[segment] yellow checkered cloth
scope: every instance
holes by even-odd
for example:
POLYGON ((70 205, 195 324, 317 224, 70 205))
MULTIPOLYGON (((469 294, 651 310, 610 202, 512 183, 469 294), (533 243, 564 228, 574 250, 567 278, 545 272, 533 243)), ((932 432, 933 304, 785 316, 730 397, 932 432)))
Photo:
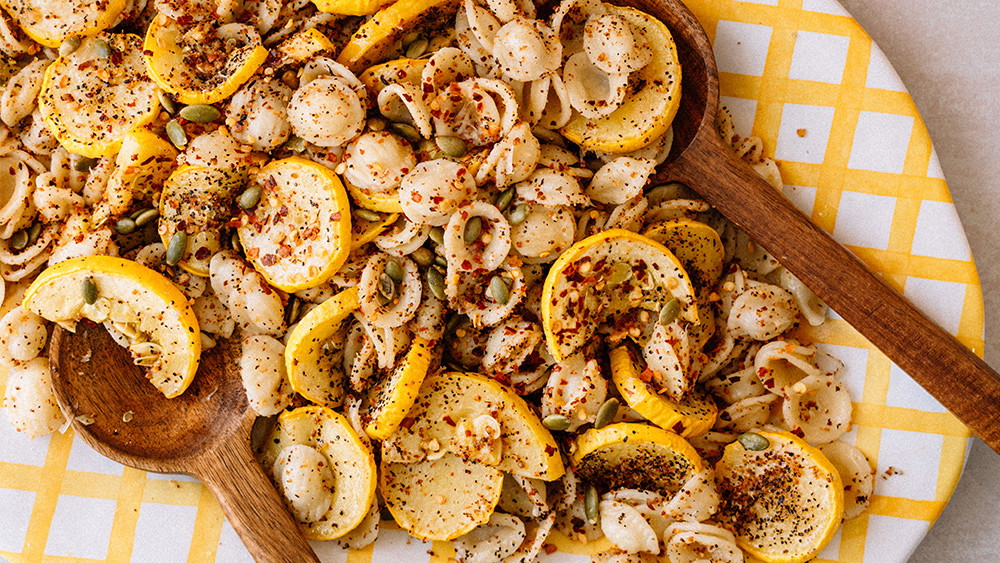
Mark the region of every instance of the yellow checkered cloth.
MULTIPOLYGON (((983 301, 977 273, 928 134, 909 95, 882 54, 858 24, 833 0, 693 0, 688 2, 713 39, 720 67, 723 101, 734 113, 738 132, 761 136, 780 163, 788 195, 816 221, 980 355, 983 348, 983 301)), ((103 460, 70 432, 31 442, 0 425, 0 555, 12 561, 250 561, 210 493, 196 481, 180 477, 152 475, 103 460)), ((843 321, 835 317, 821 328, 805 330, 804 338, 817 341, 846 363, 846 379, 855 402, 855 430, 848 435, 877 466, 876 491, 869 511, 845 524, 819 561, 878 562, 905 561, 939 514, 958 483, 971 433, 843 321)), ((421 543, 390 525, 383 528, 378 543, 358 552, 343 551, 332 542, 316 544, 324 560, 363 563, 387 561, 443 561, 453 554, 448 545, 421 543)), ((585 561, 608 543, 578 544, 554 534, 558 561, 585 561)))

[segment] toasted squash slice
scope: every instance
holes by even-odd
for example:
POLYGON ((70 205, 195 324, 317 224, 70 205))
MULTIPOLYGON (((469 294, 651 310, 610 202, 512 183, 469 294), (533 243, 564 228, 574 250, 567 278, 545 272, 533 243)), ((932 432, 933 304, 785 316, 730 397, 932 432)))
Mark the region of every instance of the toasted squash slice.
POLYGON ((86 0, 0 0, 0 4, 12 17, 27 35, 44 46, 57 48, 66 38, 74 36, 88 37, 115 26, 128 4, 127 0, 106 0, 98 3, 86 0))
POLYGON ((420 387, 426 376, 430 363, 431 351, 426 340, 416 336, 411 343, 408 351, 389 376, 374 385, 371 390, 369 410, 370 420, 364 429, 371 437, 381 440, 387 439, 397 430, 416 400, 420 387))
POLYGON ((418 29, 433 29, 443 23, 451 20, 461 4, 460 0, 400 0, 378 11, 355 32, 338 57, 338 61, 357 73, 377 63, 401 54, 400 41, 408 32, 418 29))
POLYGON ((66 56, 58 58, 46 69, 38 99, 39 110, 46 125, 60 143, 70 152, 93 158, 112 157, 119 151, 122 141, 130 132, 151 122, 159 112, 156 85, 147 77, 142 62, 141 39, 135 35, 102 33, 95 37, 84 40, 78 49, 66 56))
POLYGON ((673 220, 661 222, 644 231, 643 235, 667 247, 681 262, 689 274, 702 286, 713 284, 721 275, 725 258, 725 253, 719 232, 707 224, 687 218, 679 218, 673 220))
POLYGON ((284 41, 277 48, 278 55, 284 60, 302 63, 325 51, 333 51, 335 47, 331 40, 317 28, 311 28, 297 33, 284 41))
POLYGON ((344 391, 344 375, 342 366, 330 365, 336 356, 324 352, 324 348, 332 337, 341 335, 344 322, 359 306, 357 287, 351 287, 326 300, 303 317, 288 335, 284 359, 287 373, 293 390, 308 400, 320 405, 335 406, 342 403, 344 391))
POLYGON ((368 90, 371 95, 376 97, 386 85, 399 83, 407 83, 416 86, 420 86, 423 69, 427 63, 427 59, 400 58, 372 66, 364 70, 358 77, 368 90))

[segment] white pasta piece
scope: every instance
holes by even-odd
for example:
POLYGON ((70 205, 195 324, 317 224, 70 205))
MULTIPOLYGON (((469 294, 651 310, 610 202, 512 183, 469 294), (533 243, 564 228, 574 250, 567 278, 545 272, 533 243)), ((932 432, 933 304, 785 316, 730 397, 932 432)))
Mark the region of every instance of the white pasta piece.
POLYGON ((59 184, 52 173, 47 172, 36 176, 36 187, 32 195, 32 202, 42 219, 47 222, 54 223, 64 221, 76 209, 81 208, 85 205, 84 197, 80 194, 76 193, 68 186, 59 184))
POLYGON ((407 256, 425 243, 428 238, 431 229, 430 225, 422 225, 409 221, 404 217, 399 217, 390 231, 375 238, 374 242, 379 249, 392 256, 407 256))
POLYGON ((0 174, 0 224, 3 228, 0 232, 0 238, 7 239, 17 230, 23 227, 30 218, 26 217, 29 207, 33 208, 32 195, 31 169, 22 161, 16 153, 5 157, 0 157, 0 169, 8 171, 8 173, 0 174))
POLYGON ((818 375, 835 376, 843 366, 838 360, 819 350, 814 346, 802 346, 793 341, 785 341, 777 340, 764 345, 757 353, 754 360, 754 370, 766 389, 775 394, 785 396, 794 384, 807 377, 818 375))
POLYGON ((763 426, 770 420, 773 406, 779 398, 772 394, 765 394, 758 396, 745 398, 735 402, 724 409, 719 414, 714 428, 718 430, 741 433, 748 432, 763 426))
POLYGON ((620 549, 630 553, 646 552, 659 555, 660 549, 659 542, 655 531, 638 510, 631 505, 611 500, 601 500, 599 507, 601 529, 610 542, 620 549))
POLYGON ((650 208, 646 214, 646 219, 647 224, 654 224, 660 222, 681 218, 694 218, 699 214, 704 213, 710 210, 710 204, 701 200, 688 199, 673 199, 664 201, 657 203, 650 202, 650 208))
POLYGON ((285 369, 284 356, 285 345, 269 336, 251 336, 243 340, 240 361, 240 374, 250 407, 260 416, 269 416, 277 414, 291 404, 292 395, 285 369))
POLYGON ((505 512, 527 519, 542 517, 549 512, 549 507, 545 482, 537 479, 508 474, 504 475, 503 485, 498 506, 505 512))
POLYGON ((645 212, 648 207, 648 201, 644 196, 639 195, 614 208, 604 223, 603 228, 605 230, 617 228, 631 231, 638 232, 642 229, 645 212))
POLYGON ((586 192, 589 197, 602 203, 621 204, 641 194, 643 188, 648 181, 656 166, 655 161, 624 156, 615 159, 605 164, 595 173, 588 186, 586 192))
POLYGON ((184 152, 179 155, 178 163, 219 169, 235 173, 243 177, 252 157, 251 156, 249 147, 242 145, 228 133, 225 128, 220 128, 212 132, 203 134, 193 138, 184 152))
POLYGON ((26 121, 27 125, 23 126, 18 136, 21 143, 27 151, 37 155, 48 155, 58 147, 59 143, 45 124, 41 116, 40 110, 36 108, 26 121))
POLYGON ((641 159, 652 160, 657 166, 664 163, 669 154, 673 145, 673 128, 669 127, 666 132, 644 147, 625 153, 607 153, 595 151, 596 156, 606 163, 617 158, 624 156, 641 159))
POLYGON ((518 197, 529 203, 547 206, 574 206, 589 205, 590 201, 583 191, 577 178, 566 171, 550 168, 538 168, 524 181, 515 185, 518 197))
POLYGON ((531 133, 530 126, 523 121, 513 127, 511 131, 492 147, 485 162, 476 173, 476 183, 482 186, 492 174, 496 186, 505 187, 522 181, 529 177, 535 169, 540 153, 540 145, 536 137, 531 133))
POLYGON ((499 561, 513 554, 523 542, 526 536, 524 523, 515 516, 495 511, 490 517, 488 522, 453 540, 459 559, 466 563, 491 563, 499 561))
POLYGON ((475 76, 476 74, 473 62, 469 56, 459 48, 451 47, 443 47, 433 53, 424 66, 421 75, 421 87, 425 96, 431 96, 453 82, 459 82, 475 76))
POLYGON ((765 394, 767 390, 757 375, 753 362, 753 357, 749 357, 749 364, 745 369, 724 375, 718 374, 704 382, 706 389, 722 399, 727 404, 732 404, 740 400, 765 394))
POLYGON ((520 119, 520 107, 514 90, 506 83, 500 80, 487 78, 473 78, 451 84, 448 88, 440 92, 432 102, 436 107, 434 114, 434 127, 437 134, 458 136, 473 146, 477 147, 496 142, 509 133, 520 119))
POLYGON ((760 276, 766 276, 781 266, 777 260, 764 249, 751 240, 745 232, 737 230, 735 233, 735 239, 733 259, 739 262, 742 269, 756 273, 760 276))
POLYGON ((416 262, 406 257, 392 258, 402 271, 403 275, 401 282, 392 282, 394 296, 387 295, 381 286, 384 282, 383 273, 387 279, 386 270, 391 258, 384 254, 379 253, 371 257, 362 273, 358 287, 361 312, 368 318, 374 327, 385 328, 400 327, 413 318, 419 306, 422 294, 422 284, 416 262), (391 298, 385 305, 380 304, 379 294, 391 298))
POLYGON ((523 275, 520 269, 511 265, 507 260, 500 268, 492 273, 481 270, 474 272, 465 272, 453 267, 450 261, 445 278, 445 292, 453 309, 468 316, 475 327, 494 326, 510 316, 516 307, 524 300, 527 290, 523 275), (501 304, 489 295, 489 281, 495 275, 499 275, 508 287, 509 297, 506 304, 501 304), (485 277, 478 274, 486 272, 485 277))
POLYGON ((470 320, 460 318, 459 322, 444 340, 446 355, 452 360, 466 369, 475 370, 480 366, 489 333, 488 329, 473 325, 470 320))
POLYGON ((469 27, 477 40, 488 52, 492 52, 494 48, 494 39, 501 25, 496 16, 487 8, 480 5, 474 0, 463 0, 464 12, 468 22, 469 27))
POLYGON ((231 317, 228 309, 219 299, 216 295, 209 294, 195 298, 192 307, 198 320, 199 327, 202 331, 216 335, 223 338, 228 338, 232 335, 235 328, 235 322, 231 317))
POLYGON ((517 16, 522 15, 528 18, 535 18, 536 14, 536 8, 533 1, 529 0, 486 0, 486 3, 491 12, 502 22, 507 22, 513 19, 517 16))
POLYGON ((364 85, 356 75, 344 65, 329 57, 316 57, 309 61, 302 70, 299 82, 301 86, 320 78, 333 78, 339 80, 358 95, 367 110, 367 92, 364 85))
POLYGON ((93 207, 103 199, 112 173, 116 166, 114 159, 108 158, 98 160, 96 164, 92 167, 88 175, 82 191, 82 195, 87 205, 93 207))
POLYGON ((543 416, 555 414, 563 415, 571 421, 568 431, 572 432, 582 425, 594 421, 599 409, 607 398, 608 382, 602 375, 596 360, 586 360, 580 352, 555 365, 544 389, 541 404, 541 411, 543 416))
POLYGON ((727 321, 728 327, 735 337, 747 337, 754 340, 763 341, 773 339, 793 327, 797 320, 799 310, 792 295, 779 286, 748 280, 746 288, 734 300, 727 321))
POLYGON ((485 355, 482 360, 482 364, 487 373, 497 372, 506 374, 510 374, 517 371, 520 366, 542 341, 544 336, 540 325, 523 319, 519 317, 512 317, 491 330, 486 346, 485 355))
POLYGON ((398 83, 385 86, 379 93, 377 99, 378 107, 383 116, 391 121, 412 124, 423 138, 429 138, 433 135, 432 114, 423 100, 423 95, 419 87, 409 83, 398 83))
POLYGON ((226 123, 233 138, 243 144, 251 146, 256 151, 266 151, 275 149, 285 142, 291 135, 291 126, 288 120, 287 107, 292 95, 292 89, 282 82, 274 79, 256 79, 244 85, 231 98, 227 112, 226 123))
POLYGON ((689 443, 696 448, 703 459, 717 459, 722 456, 724 448, 738 439, 739 435, 735 433, 716 431, 710 431, 700 436, 693 436, 688 438, 689 443))
POLYGON ((852 406, 851 398, 846 386, 835 378, 824 374, 806 377, 785 389, 787 396, 782 406, 782 414, 785 425, 794 433, 800 436, 809 443, 814 445, 827 443, 837 439, 849 430, 851 424, 852 406))
POLYGON ((260 34, 264 34, 274 28, 279 18, 285 0, 258 0, 256 12, 250 14, 255 17, 256 26, 260 34))
POLYGON ((446 310, 444 302, 428 294, 422 300, 413 318, 407 327, 416 336, 424 339, 433 344, 439 341, 443 336, 446 326, 446 310))
POLYGON ((844 519, 850 519, 859 515, 867 509, 870 503, 873 492, 875 471, 866 457, 857 447, 842 441, 838 440, 819 446, 822 452, 836 468, 842 480, 845 489, 844 498, 844 519))
POLYGON ((166 263, 166 248, 162 243, 158 242, 143 246, 136 254, 134 259, 137 263, 157 271, 165 276, 190 299, 196 299, 204 295, 208 287, 208 280, 199 276, 196 276, 177 268, 171 268, 166 263))
POLYGON ((548 76, 549 84, 544 107, 536 123, 541 129, 559 129, 568 123, 573 114, 569 93, 560 73, 554 73, 548 76))
POLYGON ((467 417, 463 418, 456 423, 454 434, 442 450, 432 451, 427 455, 434 460, 448 451, 466 459, 491 465, 495 465, 499 463, 503 453, 503 445, 500 439, 501 433, 501 427, 499 422, 493 415, 483 414, 471 419, 467 417))
POLYGON ((510 226, 505 216, 493 205, 483 202, 474 202, 455 211, 444 230, 444 250, 449 270, 453 269, 457 271, 496 270, 508 256, 511 246, 510 226), (466 243, 465 236, 467 224, 477 216, 481 222, 481 233, 474 242, 466 243))
POLYGON ((343 346, 343 371, 348 374, 349 384, 352 390, 359 393, 367 389, 370 381, 378 369, 375 346, 367 336, 363 327, 358 322, 352 322, 343 346))
POLYGON ((551 18, 553 29, 563 44, 564 52, 567 55, 583 51, 584 47, 585 25, 589 19, 603 15, 608 11, 600 0, 562 0, 551 18))
POLYGON ((3 404, 10 424, 19 432, 23 432, 32 438, 43 436, 61 428, 65 421, 64 417, 58 406, 52 389, 51 376, 48 359, 43 357, 37 357, 22 365, 11 367, 8 376, 3 404))
POLYGON ((39 46, 31 39, 24 34, 13 19, 8 14, 5 10, 0 10, 0 50, 9 57, 16 58, 26 54, 34 54, 39 50, 39 46))
MULTIPOLYGON (((377 499, 374 499, 368 512, 359 524, 353 529, 346 534, 337 539, 337 543, 344 548, 354 550, 360 550, 375 542, 379 534, 381 515, 379 508, 377 499)), ((359 432, 359 436, 364 434, 359 432)))
POLYGON ((359 313, 355 313, 355 317, 363 327, 368 338, 375 348, 378 367, 384 370, 392 368, 398 355, 404 351, 410 342, 410 337, 404 326, 386 328, 374 326, 367 317, 359 313))
POLYGON ((49 248, 57 236, 60 226, 55 223, 48 223, 43 226, 41 231, 35 242, 18 251, 12 248, 9 240, 0 241, 0 263, 12 266, 21 266, 32 262, 42 257, 47 258, 49 255, 49 248))
POLYGON ((800 311, 809 324, 813 326, 819 326, 825 321, 828 310, 828 306, 809 288, 790 272, 786 269, 782 268, 779 277, 779 285, 789 292, 793 295, 800 311))
POLYGON ((542 263, 554 261, 560 254, 575 242, 575 223, 573 215, 569 208, 561 207, 532 206, 524 221, 512 227, 511 238, 514 249, 529 263, 542 263))
POLYGON ((330 510, 333 500, 334 477, 328 460, 324 455, 313 447, 301 444, 293 444, 282 449, 273 465, 273 475, 293 514, 301 522, 317 522, 330 510))
POLYGON ((615 14, 603 14, 589 18, 585 24, 583 42, 584 49, 592 63, 601 70, 610 74, 626 74, 641 69, 652 59, 652 51, 641 33, 636 33, 625 19, 615 14))
POLYGON ((436 226, 444 225, 448 223, 453 213, 459 208, 476 199, 476 186, 472 176, 466 168, 457 162, 445 159, 436 159, 418 163, 411 172, 404 177, 399 190, 400 203, 405 217, 415 223, 436 226))
POLYGON ((374 197, 394 197, 403 178, 418 164, 412 147, 388 131, 367 131, 349 144, 345 151, 344 158, 345 168, 344 177, 349 183, 374 197))
POLYGON ((703 523, 679 522, 672 525, 663 536, 668 560, 672 563, 700 563, 706 561, 721 563, 742 563, 744 559, 743 553, 737 545, 735 537, 731 532, 719 527, 703 523))
POLYGON ((37 97, 41 88, 42 78, 46 69, 51 61, 44 59, 38 59, 27 64, 8 80, 0 95, 0 119, 10 127, 14 127, 35 110, 37 97))
POLYGON ((118 250, 114 242, 111 227, 103 227, 87 232, 82 220, 78 222, 71 220, 80 216, 75 216, 66 223, 66 227, 48 260, 48 265, 52 266, 60 262, 73 258, 98 255, 104 255, 117 256, 118 250))
POLYGON ((526 538, 520 547, 512 554, 504 559, 504 563, 533 563, 537 561, 539 556, 546 545, 548 537, 555 523, 556 516, 555 513, 551 513, 546 517, 539 521, 529 521, 525 523, 526 531, 526 538))
POLYGON ((214 254, 210 260, 209 271, 209 279, 213 292, 223 303, 227 304, 233 295, 238 289, 240 283, 249 268, 236 252, 231 250, 226 250, 214 254))
POLYGON ((666 500, 659 493, 652 491, 632 489, 619 489, 612 492, 606 493, 600 499, 608 500, 628 505, 636 509, 646 520, 652 528, 656 537, 660 537, 672 521, 672 518, 666 510, 666 500))
POLYGON ((599 119, 610 114, 620 106, 628 90, 628 75, 609 74, 601 70, 592 63, 586 53, 578 52, 569 57, 563 68, 562 76, 572 108, 588 119, 599 119))
POLYGON ((666 503, 665 510, 673 519, 698 522, 708 519, 716 513, 719 507, 720 498, 716 488, 714 472, 710 467, 706 468, 690 477, 676 494, 666 503))
POLYGON ((541 21, 515 16, 496 32, 492 54, 497 60, 504 74, 511 79, 524 82, 536 80, 557 69, 562 59, 562 46, 551 29, 541 21))
POLYGON ((365 123, 366 115, 362 99, 355 90, 342 79, 331 77, 319 77, 299 87, 292 96, 287 108, 287 116, 293 132, 307 141, 321 147, 334 147, 344 145, 360 133, 365 123))
POLYGON ((455 27, 456 41, 460 49, 473 61, 474 65, 484 66, 491 65, 493 61, 490 50, 486 49, 478 39, 471 28, 465 8, 457 10, 455 18, 455 27))
POLYGON ((678 402, 694 387, 694 374, 690 372, 691 358, 686 331, 679 321, 668 325, 656 324, 650 337, 642 351, 643 357, 648 368, 652 370, 660 392, 678 402))
MULTIPOLYGON (((284 307, 280 295, 255 270, 246 274, 240 283, 240 293, 247 317, 253 327, 248 327, 261 333, 276 336, 285 332, 284 313, 284 307)), ((237 300, 229 303, 231 307, 241 301, 237 300)))
POLYGON ((6 354, 12 359, 19 362, 27 362, 39 356, 44 348, 48 338, 47 328, 44 319, 19 305, 11 310, 0 319, 0 337, 6 348, 6 354))

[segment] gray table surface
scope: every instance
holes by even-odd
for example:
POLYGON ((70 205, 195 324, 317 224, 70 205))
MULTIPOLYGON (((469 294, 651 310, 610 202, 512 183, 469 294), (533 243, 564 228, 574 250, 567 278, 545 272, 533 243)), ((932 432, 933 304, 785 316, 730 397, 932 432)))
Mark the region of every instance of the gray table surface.
MULTIPOLYGON (((1000 318, 1000 222, 1000 96, 1000 5, 994 0, 959 0, 951 3, 938 0, 841 0, 887 55, 908 88, 930 132, 977 262, 985 296, 986 324, 986 360, 995 368, 1000 368, 1000 331, 995 330, 1000 318)), ((911 562, 971 562, 1000 561, 1000 457, 977 439, 973 445, 964 475, 952 499, 938 521, 912 557, 911 562)))

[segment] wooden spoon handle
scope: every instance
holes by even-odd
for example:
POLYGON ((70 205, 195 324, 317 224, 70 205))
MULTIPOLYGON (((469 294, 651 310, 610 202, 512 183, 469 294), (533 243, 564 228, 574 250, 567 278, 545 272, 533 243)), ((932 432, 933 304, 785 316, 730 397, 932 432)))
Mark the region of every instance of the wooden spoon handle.
POLYGON ((814 224, 788 200, 764 181, 732 152, 714 132, 702 131, 697 141, 662 171, 662 177, 687 184, 776 258, 849 323, 968 426, 995 451, 1000 452, 1000 375, 867 268, 858 258, 814 224))
POLYGON ((286 507, 282 499, 253 456, 248 444, 231 440, 208 452, 201 461, 198 477, 212 490, 228 519, 255 561, 262 563, 299 563, 319 560, 286 507))

